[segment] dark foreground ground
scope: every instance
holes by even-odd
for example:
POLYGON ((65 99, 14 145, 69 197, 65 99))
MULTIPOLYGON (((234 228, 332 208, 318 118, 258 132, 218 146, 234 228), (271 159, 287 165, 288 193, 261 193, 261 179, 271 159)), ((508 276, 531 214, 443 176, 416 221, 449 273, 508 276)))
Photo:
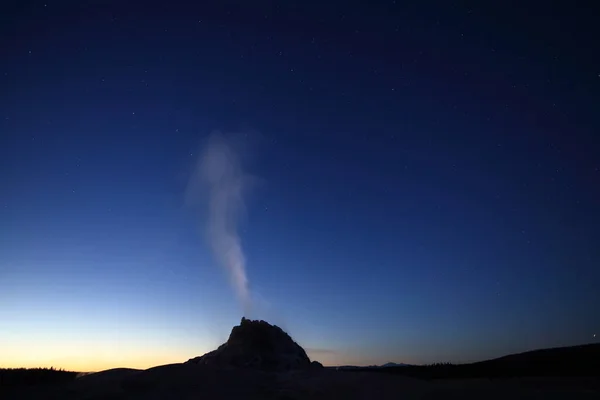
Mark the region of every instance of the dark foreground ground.
POLYGON ((0 398, 5 399, 146 399, 378 399, 574 399, 600 399, 600 381, 597 377, 468 379, 420 379, 392 374, 324 369, 300 372, 272 373, 249 370, 219 369, 191 364, 172 364, 142 371, 127 369, 115 369, 79 377, 69 382, 48 383, 10 388, 0 388, 0 398))

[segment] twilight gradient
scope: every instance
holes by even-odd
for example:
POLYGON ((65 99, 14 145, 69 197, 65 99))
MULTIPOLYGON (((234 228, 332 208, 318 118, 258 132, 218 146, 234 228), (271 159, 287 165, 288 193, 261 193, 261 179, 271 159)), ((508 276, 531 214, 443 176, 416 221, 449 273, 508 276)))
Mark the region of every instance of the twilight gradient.
POLYGON ((52 366, 86 371, 117 367, 147 367, 186 360, 219 346, 244 313, 205 233, 211 218, 185 201, 200 156, 198 147, 214 130, 248 133, 259 141, 244 144, 243 172, 260 178, 245 198, 245 209, 236 225, 253 305, 247 316, 279 324, 324 365, 477 360, 529 349, 591 342, 600 329, 600 267, 600 160, 597 63, 593 63, 587 16, 573 20, 550 5, 542 18, 517 10, 482 4, 468 10, 448 6, 368 5, 283 3, 277 7, 226 1, 139 8, 111 0, 95 8, 81 2, 27 3, 1 13, 0 98, 0 367, 52 366))

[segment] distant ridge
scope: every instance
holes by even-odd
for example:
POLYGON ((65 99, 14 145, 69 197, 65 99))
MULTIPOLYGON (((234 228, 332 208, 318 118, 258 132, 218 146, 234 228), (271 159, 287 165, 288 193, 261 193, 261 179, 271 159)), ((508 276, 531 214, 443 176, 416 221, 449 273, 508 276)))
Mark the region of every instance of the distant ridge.
POLYGON ((456 364, 445 363, 418 366, 412 365, 405 366, 388 365, 393 363, 383 364, 387 367, 374 368, 370 367, 340 367, 339 370, 369 371, 391 373, 427 379, 460 378, 526 377, 577 376, 600 376, 600 343, 583 345, 535 350, 516 354, 507 355, 499 358, 466 364, 456 364))
POLYGON ((400 363, 388 362, 388 363, 381 365, 362 366, 358 366, 346 365, 333 367, 333 368, 340 369, 353 370, 364 369, 368 368, 369 369, 388 368, 393 367, 404 367, 413 366, 409 364, 400 363))
POLYGON ((387 363, 380 366, 380 367, 384 368, 391 367, 401 367, 410 366, 410 364, 399 363, 389 362, 387 363))

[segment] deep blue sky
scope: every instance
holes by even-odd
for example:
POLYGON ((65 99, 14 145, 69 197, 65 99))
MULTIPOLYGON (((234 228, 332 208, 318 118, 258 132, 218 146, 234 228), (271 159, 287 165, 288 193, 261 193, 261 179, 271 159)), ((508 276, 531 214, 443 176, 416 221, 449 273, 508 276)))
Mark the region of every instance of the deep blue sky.
POLYGON ((185 360, 220 345, 242 313, 226 275, 215 261, 202 235, 202 219, 184 203, 185 193, 202 142, 212 131, 247 133, 254 138, 244 170, 261 179, 248 197, 240 229, 252 292, 262 299, 256 316, 282 325, 311 355, 327 364, 477 360, 535 348, 593 342, 600 333, 600 111, 597 11, 585 5, 527 7, 432 3, 407 6, 397 2, 359 2, 217 1, 201 5, 52 0, 39 2, 4 2, 0 16, 0 366, 52 365, 88 370, 120 366, 142 367, 185 360))

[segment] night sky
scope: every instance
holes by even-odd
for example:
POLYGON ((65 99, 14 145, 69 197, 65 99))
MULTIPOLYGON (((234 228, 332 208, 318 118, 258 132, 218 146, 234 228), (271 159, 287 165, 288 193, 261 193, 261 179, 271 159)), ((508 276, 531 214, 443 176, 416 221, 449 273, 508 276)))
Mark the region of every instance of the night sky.
POLYGON ((283 326, 313 357, 327 365, 344 364, 465 362, 538 348, 596 342, 600 331, 600 61, 598 12, 589 1, 564 5, 494 2, 417 2, 263 1, 151 2, 145 1, 3 1, 0 11, 0 366, 53 366, 87 371, 116 367, 147 367, 186 360, 218 347, 244 314, 283 326), (207 150, 215 140, 232 152, 224 157, 245 187, 234 195, 238 216, 228 228, 239 236, 253 308, 246 309, 210 238, 211 208, 224 206, 206 182, 196 183, 207 150))

